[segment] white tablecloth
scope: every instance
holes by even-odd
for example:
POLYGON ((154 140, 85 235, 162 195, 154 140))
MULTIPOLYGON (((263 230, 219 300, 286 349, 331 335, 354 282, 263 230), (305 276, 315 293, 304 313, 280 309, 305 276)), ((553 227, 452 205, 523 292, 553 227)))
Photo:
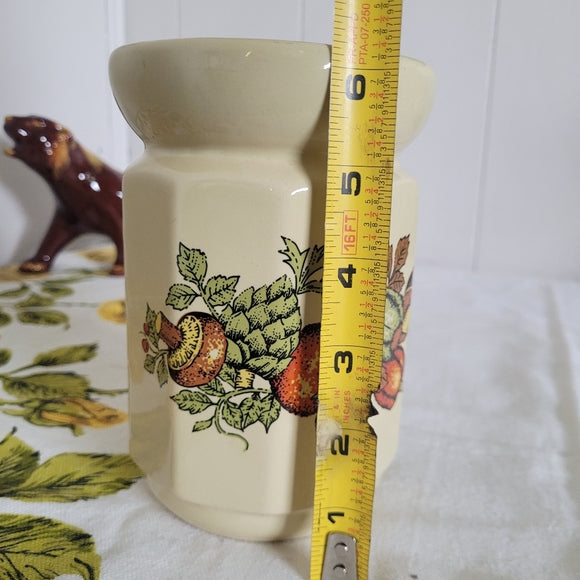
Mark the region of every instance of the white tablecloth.
MULTIPOLYGON (((549 580, 580 579, 580 283, 489 275, 422 267, 415 271, 412 323, 409 336, 400 445, 397 457, 376 490, 370 576, 371 580, 549 580)), ((258 545, 211 536, 181 521, 157 503, 130 464, 127 454, 126 395, 94 393, 89 398, 112 409, 93 418, 72 420, 84 433, 75 435, 70 426, 48 428, 18 416, 0 414, 0 437, 29 447, 39 465, 57 455, 75 453, 84 458, 106 457, 117 466, 114 487, 86 499, 51 501, 49 497, 22 499, 24 484, 13 482, 18 492, 5 492, 6 474, 15 477, 0 446, 0 526, 0 578, 42 578, 25 564, 41 562, 25 552, 26 533, 14 540, 26 521, 58 522, 55 537, 61 537, 70 527, 79 533, 68 537, 72 571, 84 567, 84 577, 106 580, 266 579, 308 579, 309 539, 258 545), (14 515, 14 528, 5 527, 14 515)), ((0 369, 5 374, 27 364, 40 353, 67 345, 98 343, 98 354, 56 370, 88 375, 93 389, 121 390, 126 386, 124 326, 94 313, 100 304, 123 298, 123 279, 90 276, 69 285, 75 292, 56 297, 55 309, 66 313, 69 322, 46 326, 21 324, 14 306, 17 298, 0 298, 0 307, 12 320, 0 328, 0 350, 11 350, 10 358, 0 369)), ((55 276, 64 276, 79 263, 65 256, 58 262, 55 276)), ((20 287, 21 281, 0 282, 0 293, 20 287)), ((45 548, 45 558, 57 557, 58 546, 51 553, 45 548)), ((43 416, 62 420, 62 414, 43 416)))

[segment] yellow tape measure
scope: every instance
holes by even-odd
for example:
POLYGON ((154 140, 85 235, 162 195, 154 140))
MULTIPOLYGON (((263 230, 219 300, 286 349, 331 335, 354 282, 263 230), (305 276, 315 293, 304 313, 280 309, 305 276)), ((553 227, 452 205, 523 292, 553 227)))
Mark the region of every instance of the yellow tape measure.
POLYGON ((335 0, 330 100, 330 116, 319 388, 319 407, 317 423, 317 456, 310 580, 332 579, 365 580, 368 574, 375 478, 376 438, 367 421, 371 413, 371 396, 380 384, 382 358, 392 192, 402 8, 402 0, 363 1, 357 0, 335 0))

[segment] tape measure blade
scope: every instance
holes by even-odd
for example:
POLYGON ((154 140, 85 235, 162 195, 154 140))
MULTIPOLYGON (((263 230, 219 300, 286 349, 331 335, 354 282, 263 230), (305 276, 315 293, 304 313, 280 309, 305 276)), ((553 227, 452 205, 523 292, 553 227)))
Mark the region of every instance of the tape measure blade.
POLYGON ((376 438, 368 423, 372 395, 379 387, 381 375, 393 176, 402 0, 381 0, 370 2, 355 0, 335 0, 335 6, 330 93, 329 138, 322 309, 316 473, 311 561, 311 580, 321 580, 325 556, 333 561, 328 552, 337 533, 353 539, 356 546, 356 579, 365 580, 368 574, 376 466, 376 438))

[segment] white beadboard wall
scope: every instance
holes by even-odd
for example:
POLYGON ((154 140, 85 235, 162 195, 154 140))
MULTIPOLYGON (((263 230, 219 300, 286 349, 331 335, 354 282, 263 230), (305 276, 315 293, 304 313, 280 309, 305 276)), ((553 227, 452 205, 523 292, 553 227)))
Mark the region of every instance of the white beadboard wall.
MULTIPOLYGON (((488 272, 580 279, 580 37, 576 31, 580 18, 579 0, 437 0, 404 0, 403 53, 428 62, 437 71, 438 85, 435 105, 427 128, 403 154, 402 163, 421 183, 421 202, 417 256, 418 263, 488 272)), ((331 42, 333 0, 217 0, 205 2, 186 0, 63 0, 48 3, 43 0, 21 0, 0 5, 0 114, 41 114, 58 120, 72 129, 80 141, 120 169, 139 154, 142 146, 130 134, 114 105, 107 81, 107 58, 112 49, 125 42, 182 36, 238 36, 331 42)), ((20 162, 0 155, 0 264, 27 258, 39 243, 55 206, 46 185, 20 162)), ((8 147, 10 139, 1 131, 0 147, 8 147)))

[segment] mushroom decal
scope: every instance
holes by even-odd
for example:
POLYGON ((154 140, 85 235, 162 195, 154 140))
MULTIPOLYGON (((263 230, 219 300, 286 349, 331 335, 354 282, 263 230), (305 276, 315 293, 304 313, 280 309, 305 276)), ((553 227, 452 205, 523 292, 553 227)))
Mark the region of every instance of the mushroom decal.
POLYGON ((156 330, 160 338, 166 343, 169 348, 167 359, 167 364, 171 378, 178 384, 189 388, 207 384, 217 376, 225 360, 227 344, 227 340, 222 326, 215 318, 208 314, 200 312, 188 313, 181 317, 177 325, 173 324, 163 313, 159 312, 156 321, 156 330))

